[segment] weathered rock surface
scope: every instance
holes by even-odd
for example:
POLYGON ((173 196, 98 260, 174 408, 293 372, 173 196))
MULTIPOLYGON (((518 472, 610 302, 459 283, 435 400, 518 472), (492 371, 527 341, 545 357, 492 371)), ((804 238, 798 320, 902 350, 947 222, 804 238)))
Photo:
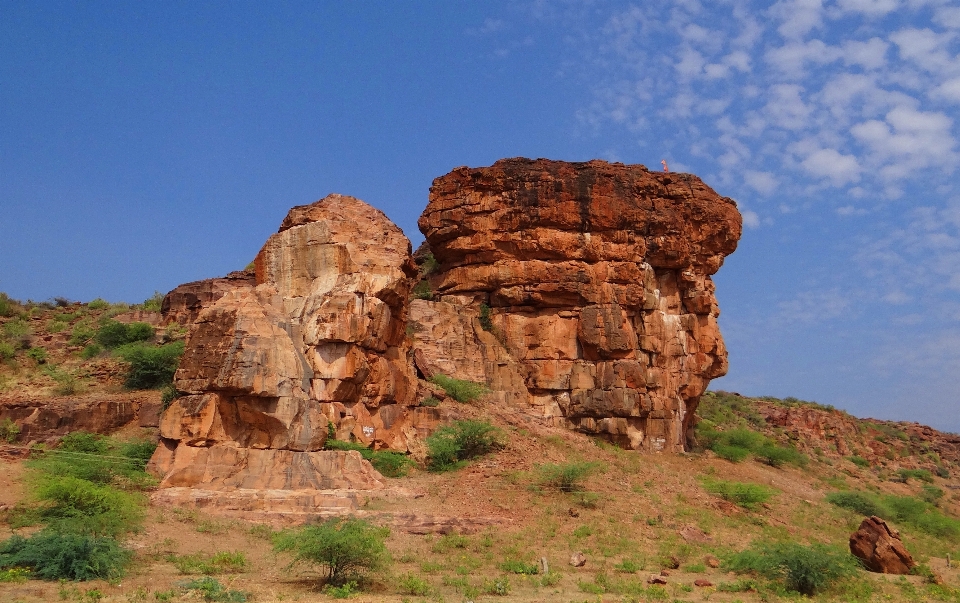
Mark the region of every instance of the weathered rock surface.
POLYGON ((12 420, 20 430, 18 440, 22 442, 55 440, 68 433, 75 431, 84 431, 98 433, 108 433, 136 422, 145 423, 155 422, 155 415, 159 402, 158 392, 130 392, 116 395, 101 394, 93 395, 68 396, 52 399, 7 394, 0 401, 0 421, 12 420))
POLYGON ((506 159, 486 168, 459 168, 433 182, 429 204, 418 222, 440 267, 430 279, 436 302, 411 310, 419 370, 437 370, 461 379, 482 380, 505 401, 581 431, 602 435, 626 447, 656 451, 682 451, 700 397, 710 380, 726 373, 727 358, 716 320, 719 313, 710 276, 719 269, 725 256, 734 251, 741 232, 741 218, 733 201, 718 195, 693 175, 654 173, 643 167, 602 162, 570 163, 544 160, 506 159), (489 313, 488 332, 480 332, 477 321, 482 310, 489 313))
POLYGON ((862 561, 866 569, 875 572, 889 574, 908 574, 916 564, 912 557, 903 544, 897 531, 891 529, 884 520, 875 516, 864 519, 858 530, 850 536, 849 545, 851 553, 862 561))
MULTIPOLYGON (((407 303, 416 268, 411 259, 410 242, 381 212, 352 197, 333 194, 314 204, 292 208, 277 233, 269 238, 255 260, 255 285, 238 276, 232 289, 224 282, 206 282, 200 289, 210 294, 192 323, 174 385, 183 394, 170 405, 159 422, 164 445, 151 462, 154 470, 165 475, 162 486, 231 487, 277 489, 316 488, 329 478, 325 453, 319 453, 329 435, 402 451, 414 449, 440 418, 437 409, 415 408, 419 388, 406 335, 407 303), (244 469, 239 473, 231 468, 239 463, 244 469)), ((362 480, 355 488, 370 489, 372 483, 362 480)), ((365 460, 363 472, 376 473, 365 460)), ((202 299, 197 285, 191 294, 202 299)))
POLYGON ((241 288, 253 288, 256 284, 253 272, 235 271, 224 277, 208 279, 181 284, 165 295, 161 304, 162 324, 178 323, 182 325, 192 324, 203 309, 210 306, 227 293, 241 288))

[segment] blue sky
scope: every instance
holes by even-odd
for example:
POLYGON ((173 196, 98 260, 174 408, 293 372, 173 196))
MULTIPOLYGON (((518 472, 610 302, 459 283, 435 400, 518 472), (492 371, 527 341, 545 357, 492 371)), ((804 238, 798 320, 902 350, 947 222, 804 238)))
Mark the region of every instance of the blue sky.
POLYGON ((960 432, 960 147, 960 6, 947 0, 837 0, 617 2, 533 2, 232 3, 25 3, 0 0, 0 289, 17 298, 137 301, 190 280, 216 276, 247 265, 290 207, 336 192, 358 196, 385 211, 417 245, 423 238, 415 228, 432 179, 460 165, 487 166, 500 157, 600 158, 693 172, 740 205, 746 225, 740 247, 716 276, 722 329, 730 351, 730 373, 713 386, 750 395, 794 396, 835 405, 862 416, 915 420, 960 432))

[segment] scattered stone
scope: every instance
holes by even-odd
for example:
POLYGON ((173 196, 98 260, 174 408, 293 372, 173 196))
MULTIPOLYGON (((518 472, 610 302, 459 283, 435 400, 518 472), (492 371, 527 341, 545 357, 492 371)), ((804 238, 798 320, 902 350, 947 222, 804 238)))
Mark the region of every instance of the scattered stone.
POLYGON ((703 559, 706 565, 711 568, 720 568, 720 563, 719 559, 712 555, 708 555, 703 559))
POLYGON ((670 569, 679 569, 681 564, 680 560, 677 556, 671 555, 666 560, 664 564, 665 568, 670 569))
POLYGON ((713 540, 701 530, 694 526, 686 525, 679 532, 679 534, 686 542, 703 543, 713 540))
POLYGON ((569 562, 570 565, 574 567, 583 567, 587 561, 586 556, 582 552, 578 551, 571 555, 569 562))
POLYGON ((569 516, 576 518, 581 516, 580 515, 579 511, 574 508, 570 508, 568 511, 569 516))
POLYGON ((664 577, 666 577, 670 576, 670 572, 668 570, 664 569, 665 570, 661 570, 660 575, 664 577))
POLYGON ((858 530, 850 536, 849 545, 851 553, 862 561, 866 569, 875 572, 889 574, 909 574, 916 563, 901 541, 898 531, 891 529, 884 520, 876 516, 872 516, 863 520, 858 530))
POLYGON ((665 585, 668 583, 666 579, 659 575, 651 575, 648 580, 647 579, 648 584, 657 585, 665 585))
POLYGON ((708 580, 704 579, 698 579, 693 583, 698 587, 712 587, 713 583, 708 580))

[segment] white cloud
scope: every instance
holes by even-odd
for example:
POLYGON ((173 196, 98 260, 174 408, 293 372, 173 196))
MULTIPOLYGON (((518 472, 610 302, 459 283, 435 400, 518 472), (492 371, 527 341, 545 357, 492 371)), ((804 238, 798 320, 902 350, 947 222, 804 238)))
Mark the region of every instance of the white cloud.
POLYGON ((744 173, 744 180, 751 188, 764 195, 768 195, 777 189, 779 182, 777 178, 771 172, 747 170, 744 173))
POLYGON ((777 31, 784 37, 792 39, 801 37, 823 24, 823 11, 822 0, 782 0, 770 8, 770 14, 782 21, 777 31))
POLYGON ((839 0, 838 4, 841 9, 848 12, 856 12, 875 17, 885 15, 898 8, 899 3, 898 0, 839 0))
POLYGON ((890 39, 898 46, 900 55, 905 59, 911 61, 917 66, 926 71, 934 73, 956 69, 957 61, 948 51, 947 46, 954 37, 953 33, 938 34, 928 28, 922 29, 908 28, 896 32, 890 35, 890 39))
POLYGON ((960 78, 955 78, 944 82, 931 91, 931 96, 954 103, 960 104, 960 78))
POLYGON ((950 29, 960 29, 960 7, 953 6, 955 7, 941 7, 935 12, 934 21, 943 26, 950 29))
POLYGON ((956 142, 951 133, 953 121, 943 113, 919 111, 911 107, 897 107, 886 114, 886 121, 871 120, 852 126, 851 133, 867 147, 873 162, 882 166, 880 174, 888 180, 899 180, 909 176, 918 169, 939 165, 951 170, 957 157, 954 149, 956 142))
POLYGON ((837 289, 823 291, 809 292, 801 292, 793 299, 779 303, 779 319, 784 322, 793 322, 814 323, 836 318, 846 313, 851 306, 851 300, 848 296, 843 294, 837 289))
POLYGON ((852 40, 848 40, 842 44, 842 56, 843 60, 846 65, 859 65, 866 69, 878 69, 882 67, 886 64, 886 54, 889 44, 878 37, 874 37, 867 41, 863 42, 852 40))
POLYGON ((844 155, 833 149, 819 149, 809 155, 801 162, 801 166, 809 173, 815 177, 828 179, 833 185, 838 187, 859 181, 861 169, 857 160, 853 155, 844 155))
POLYGON ((801 86, 793 84, 780 84, 771 87, 768 101, 764 109, 774 125, 790 130, 802 130, 808 126, 812 109, 806 105, 800 95, 804 90, 801 86))
POLYGON ((753 229, 759 228, 760 224, 760 220, 758 215, 754 212, 749 210, 744 209, 740 211, 742 216, 744 226, 753 229))
POLYGON ((693 77, 701 74, 704 68, 705 60, 699 52, 688 47, 680 50, 679 59, 674 66, 677 71, 682 75, 688 77, 693 77))
POLYGON ((768 51, 765 57, 767 61, 775 66, 783 73, 795 78, 802 77, 807 63, 819 65, 824 65, 843 58, 844 54, 839 48, 827 45, 823 41, 815 39, 807 42, 792 42, 780 47, 774 48, 768 51))

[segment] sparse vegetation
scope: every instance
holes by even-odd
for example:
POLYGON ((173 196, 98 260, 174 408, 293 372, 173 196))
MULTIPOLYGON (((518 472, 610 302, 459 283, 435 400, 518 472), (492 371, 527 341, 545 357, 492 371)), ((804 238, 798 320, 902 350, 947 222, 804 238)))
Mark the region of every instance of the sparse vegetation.
POLYGON ((227 589, 216 579, 205 575, 204 577, 183 583, 182 587, 187 590, 196 592, 205 602, 226 603, 245 603, 248 599, 247 593, 237 590, 227 589))
POLYGON ((341 586, 351 581, 363 581, 370 572, 385 568, 389 560, 384 542, 390 529, 377 527, 362 519, 333 518, 324 522, 298 529, 280 532, 275 537, 275 550, 279 552, 293 552, 295 562, 305 562, 318 565, 326 570, 325 581, 335 586, 341 586))
POLYGON ((13 420, 8 417, 0 421, 0 440, 10 443, 14 443, 19 436, 21 429, 13 420))
POLYGON ((478 383, 469 381, 456 379, 442 374, 437 374, 430 381, 444 389, 445 392, 456 401, 464 403, 470 403, 475 401, 487 392, 487 388, 483 385, 478 383))
POLYGON ((960 520, 944 514, 928 501, 909 496, 898 496, 892 495, 880 496, 872 493, 847 491, 827 494, 826 500, 830 503, 863 516, 874 515, 910 526, 927 534, 955 542, 960 540, 960 520))
POLYGON ((569 462, 561 464, 545 464, 536 466, 537 482, 540 487, 558 490, 562 492, 576 492, 582 490, 584 481, 597 469, 598 465, 594 462, 569 462))
POLYGON ((180 556, 171 555, 167 558, 177 569, 181 574, 207 574, 205 575, 243 572, 247 566, 246 556, 241 552, 218 552, 211 555, 200 553, 180 556))

